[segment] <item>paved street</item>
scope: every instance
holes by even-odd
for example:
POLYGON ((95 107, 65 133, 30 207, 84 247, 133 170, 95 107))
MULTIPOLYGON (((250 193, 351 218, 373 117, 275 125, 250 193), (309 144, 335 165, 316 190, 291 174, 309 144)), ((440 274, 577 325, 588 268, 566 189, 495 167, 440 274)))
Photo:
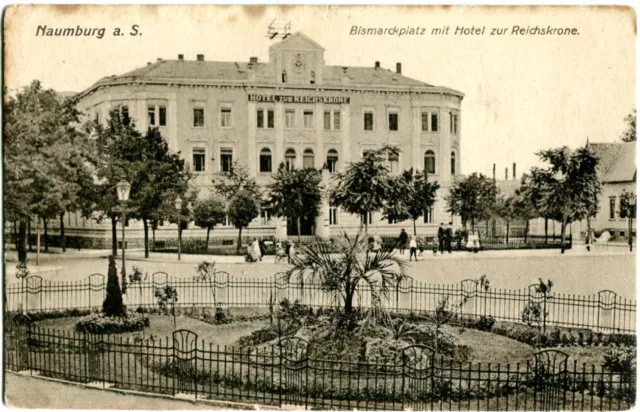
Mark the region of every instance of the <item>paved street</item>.
MULTIPOLYGON (((580 245, 563 255, 557 250, 490 251, 475 254, 462 252, 434 256, 426 251, 419 262, 411 262, 407 274, 420 282, 439 284, 453 284, 469 278, 476 279, 485 274, 490 280, 492 289, 513 289, 526 288, 540 277, 554 281, 554 292, 572 294, 593 294, 604 289, 609 289, 626 298, 635 299, 635 280, 636 256, 623 247, 616 247, 588 252, 580 245)), ((178 262, 176 254, 152 254, 148 260, 144 259, 142 250, 127 251, 127 267, 129 271, 135 264, 144 272, 164 271, 172 276, 189 277, 194 275, 196 265, 204 259, 216 261, 218 269, 226 271, 234 276, 249 278, 265 278, 287 269, 286 265, 274 263, 273 256, 265 257, 264 262, 250 264, 233 262, 242 262, 243 258, 239 256, 214 256, 182 255, 182 261, 178 262)), ((35 266, 35 254, 29 254, 31 275, 40 274, 45 280, 58 281, 62 280, 75 281, 84 279, 92 273, 106 274, 108 265, 106 257, 110 251, 69 251, 64 254, 51 254, 41 255, 41 266, 35 266)), ((10 283, 15 281, 15 260, 9 251, 7 268, 10 283)), ((406 251, 402 258, 409 258, 406 251)))

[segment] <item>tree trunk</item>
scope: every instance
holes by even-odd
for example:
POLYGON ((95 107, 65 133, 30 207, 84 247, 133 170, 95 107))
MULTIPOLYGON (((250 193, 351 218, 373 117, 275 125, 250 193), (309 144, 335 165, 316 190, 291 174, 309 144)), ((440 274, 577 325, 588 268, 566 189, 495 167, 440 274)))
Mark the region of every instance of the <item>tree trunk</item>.
POLYGON ((413 219, 413 228, 414 236, 417 236, 416 225, 416 219, 413 219))
POLYGON ((112 236, 112 254, 114 257, 117 256, 118 252, 117 237, 117 221, 115 216, 111 216, 112 236))
POLYGON ((351 292, 349 287, 348 286, 345 294, 345 298, 344 307, 345 314, 350 314, 353 310, 353 292, 351 292))
POLYGON ((488 239, 489 235, 489 220, 486 220, 486 236, 488 239))
POLYGON ((155 225, 156 224, 152 223, 152 249, 155 253, 156 250, 156 246, 155 230, 155 225))
POLYGON ((524 239, 525 245, 527 242, 528 235, 529 229, 529 220, 526 220, 525 223, 525 228, 524 239))
POLYGON ((545 224, 544 228, 545 232, 545 244, 549 243, 548 242, 548 219, 549 218, 545 217, 545 224))
POLYGON ((296 220, 297 229, 298 247, 300 246, 301 236, 301 221, 300 217, 297 217, 296 220))
POLYGON ((45 253, 49 252, 49 246, 48 227, 48 218, 43 217, 42 220, 43 220, 44 234, 44 251, 45 253))
POLYGON ((149 258, 149 241, 148 232, 149 228, 148 221, 145 217, 141 220, 143 221, 144 235, 145 256, 145 258, 149 258))
POLYGON ((591 224, 590 217, 588 216, 586 217, 587 225, 587 230, 585 240, 585 242, 587 246, 587 251, 590 251, 590 247, 592 242, 591 235, 591 224))
POLYGON ((566 223, 566 219, 563 215, 561 226, 561 253, 564 254, 565 252, 565 239, 566 223))
POLYGON ((208 227, 207 230, 205 246, 205 253, 209 252, 208 251, 208 246, 210 237, 210 233, 211 229, 212 228, 208 227))
POLYGON ((31 219, 29 216, 29 219, 27 221, 27 239, 29 253, 33 251, 32 245, 31 228, 31 219))
POLYGON ((40 218, 38 215, 37 220, 37 234, 36 257, 36 265, 39 265, 40 251, 40 218))
POLYGON ((242 239, 242 234, 241 236, 242 231, 242 227, 240 227, 239 230, 238 239, 237 241, 236 254, 239 254, 240 252, 241 245, 242 239))
POLYGON ((475 220, 473 217, 471 220, 471 229, 474 230, 475 230, 475 220))
POLYGON ((26 263, 27 256, 26 239, 26 232, 27 224, 24 220, 20 220, 18 229, 16 249, 17 249, 18 257, 20 263, 26 263))
POLYGON ((64 230, 64 217, 65 213, 63 211, 60 215, 60 231, 61 243, 62 251, 66 253, 66 240, 64 230))
POLYGON ((506 224, 506 243, 508 246, 509 240, 509 235, 510 223, 507 219, 506 224))
POLYGON ((13 239, 12 239, 15 245, 17 251, 18 246, 17 245, 18 240, 17 233, 17 221, 13 221, 13 225, 12 230, 13 239))

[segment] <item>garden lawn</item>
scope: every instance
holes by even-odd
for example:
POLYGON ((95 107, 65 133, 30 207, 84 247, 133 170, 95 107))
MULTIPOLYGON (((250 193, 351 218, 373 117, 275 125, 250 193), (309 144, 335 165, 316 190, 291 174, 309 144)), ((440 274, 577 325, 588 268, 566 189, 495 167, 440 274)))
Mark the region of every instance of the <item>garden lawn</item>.
POLYGON ((533 347, 513 339, 488 332, 481 331, 473 329, 466 329, 445 325, 443 329, 459 338, 462 344, 468 346, 471 350, 471 354, 467 362, 498 363, 505 364, 510 363, 514 364, 518 362, 525 363, 527 359, 533 359, 533 355, 536 351, 533 347))

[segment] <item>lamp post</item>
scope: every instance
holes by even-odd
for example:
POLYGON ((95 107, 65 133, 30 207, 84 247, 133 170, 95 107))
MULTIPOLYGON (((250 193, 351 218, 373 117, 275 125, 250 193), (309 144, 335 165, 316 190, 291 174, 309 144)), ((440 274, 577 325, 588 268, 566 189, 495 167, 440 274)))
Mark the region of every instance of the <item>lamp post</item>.
POLYGON ((121 272, 122 280, 121 282, 122 286, 122 294, 126 293, 126 280, 125 257, 125 233, 126 211, 126 203, 128 200, 131 187, 130 183, 124 180, 123 180, 116 184, 118 199, 121 203, 122 215, 122 274, 121 272))
POLYGON ((182 259, 181 258, 181 228, 182 212, 182 199, 178 196, 175 201, 175 206, 178 212, 178 217, 177 221, 178 229, 178 260, 182 259))
POLYGON ((630 252, 633 252, 633 219, 635 214, 635 210, 636 200, 635 196, 631 196, 629 200, 628 201, 628 208, 627 212, 629 220, 629 246, 630 252))

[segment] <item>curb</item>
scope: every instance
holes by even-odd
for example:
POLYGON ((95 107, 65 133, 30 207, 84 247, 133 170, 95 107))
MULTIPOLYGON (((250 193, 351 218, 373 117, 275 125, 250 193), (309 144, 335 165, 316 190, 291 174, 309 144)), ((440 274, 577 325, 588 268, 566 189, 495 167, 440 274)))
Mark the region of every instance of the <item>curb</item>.
POLYGON ((187 397, 191 395, 175 396, 159 394, 109 387, 98 387, 90 383, 86 384, 82 383, 41 376, 39 374, 31 376, 30 371, 22 371, 18 372, 5 370, 5 374, 9 374, 37 379, 72 386, 79 387, 85 389, 101 391, 107 391, 123 395, 127 395, 138 396, 157 399, 165 399, 180 402, 188 402, 195 405, 212 406, 222 409, 225 407, 233 407, 237 409, 252 410, 283 410, 280 407, 229 401, 210 399, 191 399, 187 397))

